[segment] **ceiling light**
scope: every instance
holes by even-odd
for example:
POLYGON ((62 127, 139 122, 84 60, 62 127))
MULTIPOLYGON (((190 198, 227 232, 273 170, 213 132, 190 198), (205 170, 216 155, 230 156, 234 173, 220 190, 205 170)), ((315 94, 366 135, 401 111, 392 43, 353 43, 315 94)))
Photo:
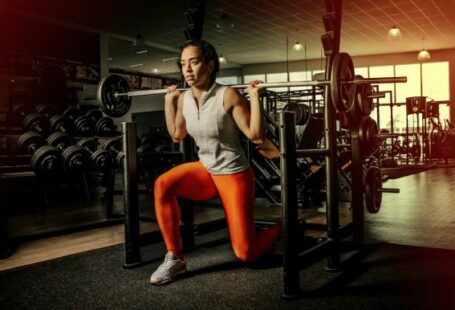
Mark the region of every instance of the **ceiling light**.
POLYGON ((169 58, 166 58, 161 60, 162 62, 166 62, 171 61, 179 60, 179 57, 173 57, 169 58))
POLYGON ((400 29, 399 29, 394 26, 393 27, 389 29, 388 34, 388 38, 389 40, 393 40, 400 39, 402 37, 400 29))
POLYGON ((148 53, 148 49, 143 49, 138 51, 137 51, 132 54, 138 55, 141 54, 145 54, 148 53))
POLYGON ((431 57, 430 53, 425 49, 422 49, 418 54, 418 60, 422 61, 430 59, 431 57))
POLYGON ((220 55, 219 58, 219 62, 222 64, 227 64, 227 59, 222 55, 220 55))
POLYGON ((129 65, 130 68, 139 67, 144 65, 141 63, 137 64, 129 65))
POLYGON ((153 71, 153 73, 157 74, 159 71, 159 69, 158 68, 154 68, 153 71))
POLYGON ((297 41, 293 46, 294 47, 292 47, 294 51, 302 51, 304 47, 301 43, 297 41))
POLYGON ((425 43, 424 45, 425 39, 423 36, 422 41, 422 48, 418 55, 417 59, 420 61, 422 61, 430 59, 431 57, 430 53, 425 49, 425 43))

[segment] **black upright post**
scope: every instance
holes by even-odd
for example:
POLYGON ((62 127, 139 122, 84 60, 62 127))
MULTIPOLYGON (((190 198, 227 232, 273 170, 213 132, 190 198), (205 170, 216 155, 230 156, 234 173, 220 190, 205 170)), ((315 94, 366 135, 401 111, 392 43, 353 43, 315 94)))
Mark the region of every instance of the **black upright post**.
MULTIPOLYGON (((329 150, 329 154, 326 158, 326 201, 327 235, 329 239, 333 241, 336 249, 338 249, 339 227, 338 170, 337 148, 336 129, 336 113, 334 104, 330 95, 330 87, 328 84, 325 88, 324 126, 325 130, 324 137, 327 149, 329 150)), ((332 37, 332 49, 331 53, 326 53, 326 59, 325 76, 326 80, 331 80, 331 70, 334 56, 339 53, 341 24, 342 4, 342 1, 326 1, 327 12, 333 16, 334 26, 332 37)), ((335 270, 339 269, 340 263, 340 259, 339 250, 333 252, 328 256, 326 269, 331 270, 335 270)))
POLYGON ((124 191, 124 213, 125 235, 125 261, 124 268, 134 268, 141 263, 140 245, 139 232, 140 234, 139 225, 138 189, 137 157, 136 134, 136 123, 130 123, 122 122, 122 133, 123 151, 124 157, 123 161, 124 191))
POLYGON ((193 0, 189 2, 189 7, 188 11, 184 13, 187 21, 187 27, 184 31, 184 34, 187 41, 200 40, 202 37, 203 28, 205 16, 206 0, 193 0))
POLYGON ((357 124, 351 128, 351 156, 352 161, 351 166, 352 189, 351 194, 352 200, 351 204, 352 208, 353 236, 354 242, 359 244, 364 241, 364 216, 363 193, 363 166, 362 164, 363 160, 359 140, 359 125, 357 124))
MULTIPOLYGON (((3 208, 2 212, 0 212, 0 259, 6 258, 10 255, 11 251, 9 242, 8 237, 7 221, 8 213, 8 208, 3 208)), ((3 206, 8 205, 7 203, 2 203, 6 200, 2 198, 6 196, 4 192, 1 192, 0 201, 0 203, 1 201, 3 206)), ((3 186, 0 188, 4 188, 5 184, 1 184, 4 182, 0 182, 0 186, 3 186)))
POLYGON ((114 195, 115 185, 115 171, 112 169, 107 169, 104 173, 104 177, 106 184, 106 212, 105 217, 106 215, 106 220, 110 220, 113 216, 114 195))
POLYGON ((298 213, 297 200, 296 177, 296 155, 295 132, 295 116, 293 112, 282 112, 280 115, 280 146, 281 194, 281 198, 283 213, 283 278, 284 290, 281 297, 285 299, 290 299, 298 297, 301 294, 298 255, 298 213))
MULTIPOLYGON (((179 203, 181 207, 181 220, 180 231, 182 243, 182 250, 188 250, 194 248, 195 243, 194 228, 194 205, 192 201, 185 199, 180 199, 179 203)), ((183 154, 183 162, 189 162, 194 160, 193 152, 194 148, 194 140, 187 136, 180 144, 180 150, 183 154)))
POLYGON ((409 165, 409 150, 410 152, 409 145, 409 124, 408 117, 409 119, 409 114, 410 113, 406 112, 406 134, 402 144, 403 147, 406 151, 406 165, 409 165), (407 141, 407 145, 405 146, 404 140, 405 141, 407 141))

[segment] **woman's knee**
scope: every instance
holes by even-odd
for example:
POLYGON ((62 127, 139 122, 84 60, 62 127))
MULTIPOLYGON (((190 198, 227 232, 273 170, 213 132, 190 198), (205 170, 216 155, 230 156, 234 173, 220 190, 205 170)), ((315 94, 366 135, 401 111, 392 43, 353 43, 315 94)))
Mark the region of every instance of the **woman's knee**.
POLYGON ((234 246, 233 250, 237 258, 246 263, 251 262, 255 260, 254 254, 251 247, 249 246, 234 246))
POLYGON ((171 187, 171 183, 168 179, 165 174, 162 174, 155 180, 154 185, 154 194, 156 198, 166 196, 170 191, 171 187))

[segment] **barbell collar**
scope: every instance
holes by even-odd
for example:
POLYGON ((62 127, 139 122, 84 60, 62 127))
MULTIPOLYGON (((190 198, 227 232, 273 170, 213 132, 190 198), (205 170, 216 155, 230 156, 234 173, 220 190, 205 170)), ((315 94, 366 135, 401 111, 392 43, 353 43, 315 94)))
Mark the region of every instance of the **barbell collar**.
POLYGON ((381 92, 377 92, 379 93, 374 93, 366 97, 369 99, 382 98, 384 98, 385 97, 385 93, 381 92))
POLYGON ((400 189, 398 188, 379 188, 378 187, 377 192, 386 193, 400 193, 400 189))
MULTIPOLYGON (((258 84, 263 88, 286 87, 293 87, 316 86, 323 86, 330 85, 330 81, 324 80, 317 80, 313 81, 302 81, 284 82, 262 83, 258 84)), ((353 79, 355 80, 344 82, 351 84, 372 84, 395 83, 403 83, 407 82, 407 77, 404 76, 400 77, 377 78, 357 79, 353 79)), ((144 90, 132 91, 124 93, 118 93, 114 94, 115 97, 124 96, 134 97, 137 96, 151 95, 166 94, 168 89, 154 89, 152 90, 144 90)), ((237 89, 243 89, 247 88, 250 84, 235 84, 233 85, 228 85, 229 87, 237 89)), ((178 88, 177 91, 183 91, 187 90, 187 88, 178 88)))
POLYGON ((382 133, 380 134, 376 134, 376 137, 379 138, 396 138, 400 136, 397 134, 391 134, 393 133, 386 134, 382 133))
POLYGON ((407 77, 405 76, 401 76, 397 77, 385 77, 369 78, 359 79, 355 79, 349 83, 360 84, 378 84, 397 83, 406 83, 407 81, 407 77))

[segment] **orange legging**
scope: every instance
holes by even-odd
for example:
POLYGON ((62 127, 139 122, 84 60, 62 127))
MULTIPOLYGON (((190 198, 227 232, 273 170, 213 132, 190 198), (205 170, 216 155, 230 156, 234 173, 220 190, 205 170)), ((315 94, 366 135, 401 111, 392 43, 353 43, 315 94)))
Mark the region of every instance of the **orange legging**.
POLYGON ((195 201, 201 201, 211 199, 219 196, 223 205, 232 245, 235 255, 243 261, 248 262, 254 261, 268 251, 280 236, 281 230, 281 225, 273 226, 256 234, 254 222, 254 175, 251 167, 239 173, 224 175, 211 175, 200 162, 191 162, 174 167, 156 179, 154 187, 156 215, 168 252, 179 253, 181 249, 180 242, 179 227, 181 214, 177 199, 179 197, 195 201))

